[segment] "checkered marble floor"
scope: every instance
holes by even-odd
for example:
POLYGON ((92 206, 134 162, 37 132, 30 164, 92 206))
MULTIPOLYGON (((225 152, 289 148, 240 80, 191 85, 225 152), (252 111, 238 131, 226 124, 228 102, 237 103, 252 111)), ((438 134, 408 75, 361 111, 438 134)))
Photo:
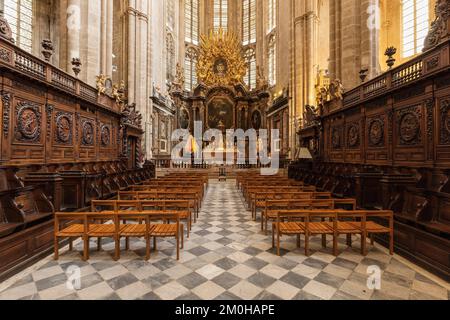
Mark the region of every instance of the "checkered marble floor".
MULTIPOLYGON (((225 183, 211 182, 198 222, 194 227, 190 238, 186 243, 179 262, 175 258, 175 249, 173 241, 159 241, 159 252, 153 253, 151 261, 144 262, 145 244, 138 240, 132 241, 130 252, 123 252, 120 262, 112 261, 113 244, 109 241, 104 242, 104 252, 92 251, 90 262, 81 261, 81 244, 77 243, 75 252, 62 251, 61 259, 56 262, 49 257, 39 263, 30 271, 19 276, 11 286, 0 292, 0 299, 98 299, 197 300, 202 299, 239 300, 263 299, 268 300, 307 300, 311 299, 338 300, 370 299, 375 300, 396 299, 449 299, 448 286, 444 287, 376 248, 371 248, 367 257, 360 256, 358 246, 346 250, 345 239, 341 239, 341 255, 335 258, 329 249, 322 249, 320 239, 314 239, 312 243, 313 254, 309 258, 304 256, 302 249, 296 249, 295 239, 284 239, 282 257, 277 257, 271 247, 271 238, 260 232, 260 223, 251 221, 251 214, 246 209, 240 194, 236 189, 234 181, 225 183), (381 267, 381 290, 375 291, 367 288, 368 267, 374 265, 381 267), (81 290, 70 290, 67 286, 69 267, 77 266, 81 272, 81 290)), ((96 248, 95 242, 91 248, 96 248)))

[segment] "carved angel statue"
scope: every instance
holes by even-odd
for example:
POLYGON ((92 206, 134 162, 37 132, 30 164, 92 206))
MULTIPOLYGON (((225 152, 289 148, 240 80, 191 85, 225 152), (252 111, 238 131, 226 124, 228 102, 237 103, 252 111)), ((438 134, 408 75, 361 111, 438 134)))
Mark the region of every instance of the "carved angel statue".
POLYGON ((307 105, 305 106, 304 119, 307 127, 313 125, 315 121, 316 121, 318 116, 317 111, 315 107, 310 105, 307 105))
POLYGON ((105 84, 107 77, 107 76, 101 74, 97 76, 96 77, 96 87, 98 91, 98 95, 100 96, 102 94, 106 94, 106 88, 105 84))
POLYGON ((325 103, 325 102, 329 101, 329 93, 327 88, 326 87, 322 87, 318 90, 317 95, 317 101, 319 106, 323 106, 325 103))
POLYGON ((450 15, 450 8, 448 4, 448 1, 444 0, 437 0, 435 7, 435 15, 436 17, 434 21, 432 22, 430 30, 424 42, 423 52, 427 51, 434 47, 434 46, 438 45, 442 37, 446 35, 447 21, 450 15))
POLYGON ((185 82, 184 75, 184 71, 180 64, 181 63, 177 63, 176 68, 176 73, 175 78, 170 89, 172 91, 176 91, 183 90, 185 82))
POLYGON ((118 104, 123 104, 125 100, 125 83, 122 79, 120 83, 121 84, 114 84, 113 87, 113 91, 112 95, 118 104))
POLYGON ((266 86, 268 83, 264 75, 264 70, 262 67, 258 66, 256 67, 257 77, 256 82, 257 88, 261 88, 266 86))
POLYGON ((345 91, 343 86, 340 80, 338 79, 336 79, 330 84, 329 89, 330 96, 331 100, 343 100, 343 95, 345 91))

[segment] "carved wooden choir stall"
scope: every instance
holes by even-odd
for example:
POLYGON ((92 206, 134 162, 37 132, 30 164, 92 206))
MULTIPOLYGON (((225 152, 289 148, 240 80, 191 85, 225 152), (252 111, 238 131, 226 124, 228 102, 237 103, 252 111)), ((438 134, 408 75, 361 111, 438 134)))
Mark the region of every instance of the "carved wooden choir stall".
MULTIPOLYGON (((446 279, 450 279, 450 73, 450 22, 450 1, 438 1, 436 9, 437 18, 427 38, 424 53, 408 62, 390 70, 352 90, 343 95, 339 93, 342 89, 339 81, 324 89, 318 111, 309 109, 305 126, 299 133, 302 146, 310 149, 315 161, 309 164, 300 161, 289 167, 291 176, 343 197, 357 197, 359 207, 391 209, 396 212, 396 252, 410 259, 446 279)), ((386 243, 385 238, 380 238, 381 243, 386 243)))
POLYGON ((53 215, 55 211, 74 211, 87 207, 92 199, 108 198, 119 191, 154 176, 154 166, 150 163, 144 163, 141 147, 142 130, 141 117, 134 106, 128 106, 124 98, 124 86, 112 86, 111 80, 103 76, 98 78, 98 89, 94 88, 42 60, 23 51, 12 42, 11 30, 5 20, 0 18, 0 55, 1 126, 0 208, 0 280, 5 278, 48 253, 51 248, 53 237, 53 215))

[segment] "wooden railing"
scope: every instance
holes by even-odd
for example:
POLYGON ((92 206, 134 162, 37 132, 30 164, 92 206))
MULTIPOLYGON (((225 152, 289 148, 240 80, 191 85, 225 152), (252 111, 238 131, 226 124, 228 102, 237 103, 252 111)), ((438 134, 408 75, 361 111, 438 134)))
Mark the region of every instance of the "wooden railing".
POLYGON ((0 57, 0 68, 6 66, 10 69, 16 70, 20 73, 48 84, 64 91, 79 98, 117 112, 120 112, 119 107, 112 98, 99 97, 97 89, 56 67, 25 51, 13 44, 3 39, 0 39, 0 45, 2 54, 0 57))
MULTIPOLYGON (((410 61, 390 70, 359 86, 345 93, 343 101, 343 107, 346 108, 356 105, 368 100, 387 94, 387 93, 425 78, 429 76, 446 70, 449 67, 448 58, 443 57, 445 45, 449 49, 449 43, 445 43, 428 52, 418 56, 410 61), (428 66, 427 71, 425 66, 428 66)), ((338 111, 333 109, 333 112, 338 111)))

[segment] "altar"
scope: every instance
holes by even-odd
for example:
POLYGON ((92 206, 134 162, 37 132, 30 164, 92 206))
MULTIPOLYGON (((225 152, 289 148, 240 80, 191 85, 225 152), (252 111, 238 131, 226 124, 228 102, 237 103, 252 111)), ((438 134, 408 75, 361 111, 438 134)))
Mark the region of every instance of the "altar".
MULTIPOLYGON (((171 90, 171 96, 177 109, 176 122, 177 128, 189 130, 193 134, 195 122, 201 122, 203 132, 212 129, 217 129, 224 133, 229 130, 267 129, 267 114, 270 95, 268 91, 267 82, 260 75, 257 88, 251 91, 244 81, 247 70, 247 63, 244 57, 242 46, 237 36, 230 32, 220 31, 212 32, 207 36, 202 36, 201 46, 199 52, 197 70, 198 86, 191 92, 185 92, 183 84, 183 73, 180 66, 178 66, 179 79, 176 80, 171 90)), ((203 154, 212 156, 218 153, 232 156, 236 160, 238 155, 233 146, 226 146, 221 150, 205 150, 203 154)))

